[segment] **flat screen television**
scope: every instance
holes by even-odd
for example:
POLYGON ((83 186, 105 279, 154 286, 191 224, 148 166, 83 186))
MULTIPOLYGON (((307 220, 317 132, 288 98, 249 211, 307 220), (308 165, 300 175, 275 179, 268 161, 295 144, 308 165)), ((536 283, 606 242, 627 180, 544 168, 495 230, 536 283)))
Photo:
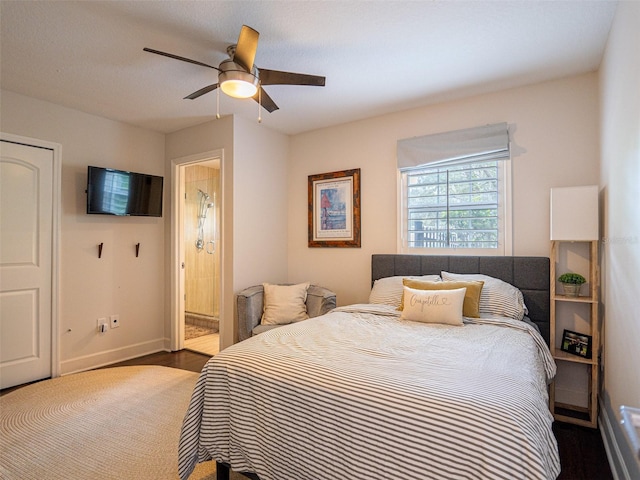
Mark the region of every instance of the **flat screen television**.
POLYGON ((98 167, 88 166, 87 193, 87 214, 96 214, 130 216, 162 217, 163 177, 145 174, 98 167))

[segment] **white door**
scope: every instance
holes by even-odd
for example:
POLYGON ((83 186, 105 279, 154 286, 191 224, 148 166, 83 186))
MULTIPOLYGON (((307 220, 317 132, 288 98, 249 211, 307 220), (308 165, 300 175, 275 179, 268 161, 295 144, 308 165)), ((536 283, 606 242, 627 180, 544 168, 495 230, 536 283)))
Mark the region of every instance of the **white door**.
POLYGON ((53 245, 53 186, 54 152, 49 149, 24 145, 1 140, 0 145, 0 389, 52 376, 52 277, 53 245))

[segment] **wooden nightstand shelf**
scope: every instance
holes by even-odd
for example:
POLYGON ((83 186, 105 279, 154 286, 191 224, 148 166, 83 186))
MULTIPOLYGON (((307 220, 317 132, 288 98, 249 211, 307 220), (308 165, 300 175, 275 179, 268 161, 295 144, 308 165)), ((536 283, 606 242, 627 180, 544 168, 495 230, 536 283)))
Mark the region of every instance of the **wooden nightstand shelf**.
POLYGON ((598 241, 571 242, 567 241, 551 241, 551 319, 550 348, 559 370, 568 364, 578 364, 586 366, 588 371, 587 390, 587 407, 556 402, 556 379, 551 383, 549 395, 550 401, 550 410, 556 420, 593 428, 597 428, 599 375, 599 355, 600 351, 598 305, 598 241), (568 244, 587 244, 589 251, 589 261, 588 272, 582 272, 588 280, 587 286, 588 296, 572 297, 556 293, 557 277, 560 272, 556 272, 556 267, 563 248, 571 248, 568 244), (561 350, 561 345, 563 332, 558 326, 557 309, 560 304, 565 304, 564 309, 581 308, 586 304, 589 312, 588 328, 580 333, 591 337, 591 358, 584 358, 561 350))

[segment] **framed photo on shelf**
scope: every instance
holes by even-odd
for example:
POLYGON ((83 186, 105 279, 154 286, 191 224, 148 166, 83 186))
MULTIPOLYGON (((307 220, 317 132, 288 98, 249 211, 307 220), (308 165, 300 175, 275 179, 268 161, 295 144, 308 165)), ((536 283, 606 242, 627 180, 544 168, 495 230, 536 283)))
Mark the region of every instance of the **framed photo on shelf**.
POLYGON ((347 170, 308 176, 308 247, 361 247, 360 175, 360 169, 347 170))
POLYGON ((588 359, 592 359, 592 337, 588 335, 582 334, 565 329, 563 332, 561 347, 562 351, 588 359))

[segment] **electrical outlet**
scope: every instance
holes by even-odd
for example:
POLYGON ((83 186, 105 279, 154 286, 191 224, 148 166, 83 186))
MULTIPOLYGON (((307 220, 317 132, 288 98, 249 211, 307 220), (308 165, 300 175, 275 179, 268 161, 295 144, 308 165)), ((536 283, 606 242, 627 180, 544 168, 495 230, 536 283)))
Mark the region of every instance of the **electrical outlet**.
POLYGON ((121 325, 120 324, 119 314, 115 314, 110 316, 110 322, 111 328, 117 328, 121 325))
POLYGON ((106 317, 102 317, 97 319, 98 328, 98 333, 103 334, 107 332, 109 323, 108 319, 106 317))

